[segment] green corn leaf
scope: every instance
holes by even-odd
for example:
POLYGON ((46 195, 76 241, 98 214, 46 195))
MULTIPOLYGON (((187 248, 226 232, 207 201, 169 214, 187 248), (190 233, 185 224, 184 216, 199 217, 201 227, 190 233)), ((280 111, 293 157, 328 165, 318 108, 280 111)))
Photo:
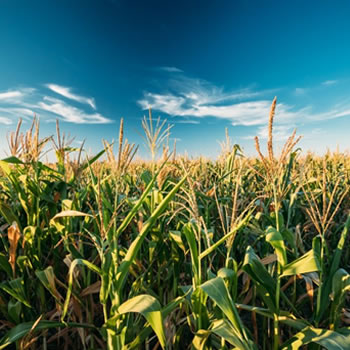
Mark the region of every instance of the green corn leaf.
POLYGON ((332 292, 333 300, 331 308, 330 316, 331 320, 331 326, 334 330, 337 328, 341 318, 342 314, 342 310, 345 300, 347 293, 350 289, 350 275, 344 269, 340 269, 333 275, 332 286, 332 292))
POLYGON ((235 228, 216 242, 215 243, 200 254, 200 259, 202 259, 206 256, 208 255, 216 249, 217 249, 218 246, 227 241, 228 237, 229 238, 247 224, 251 217, 252 211, 245 216, 245 217, 235 228))
POLYGON ((225 279, 231 280, 235 278, 236 274, 237 273, 233 270, 228 268, 222 268, 217 272, 218 277, 220 277, 224 279, 227 278, 225 279))
POLYGON ((242 339, 235 331, 227 320, 214 321, 211 331, 213 333, 224 339, 229 343, 234 346, 238 349, 246 350, 250 350, 257 349, 257 346, 250 340, 246 342, 242 341, 242 339))
POLYGON ((24 286, 24 282, 23 278, 17 278, 13 280, 12 280, 7 283, 4 283, 0 284, 0 288, 22 303, 26 306, 30 308, 31 308, 31 306, 26 296, 24 286))
POLYGON ((186 250, 183 242, 181 236, 181 232, 179 231, 171 230, 169 233, 169 234, 172 239, 185 254, 186 252, 186 250))
POLYGON ((279 232, 274 228, 270 226, 266 231, 266 236, 265 238, 268 243, 273 247, 277 256, 279 264, 283 267, 283 266, 287 264, 287 258, 286 251, 283 238, 280 232, 279 232))
POLYGON ((199 271, 199 263, 198 254, 197 241, 194 226, 193 228, 193 223, 189 222, 190 223, 186 223, 183 227, 183 232, 185 236, 190 250, 191 258, 191 266, 193 271, 192 272, 195 280, 197 284, 197 282, 199 271))
POLYGON ((104 154, 106 150, 104 149, 97 154, 91 158, 87 159, 86 162, 83 163, 80 168, 79 171, 82 171, 88 168, 89 167, 96 161, 104 154))
POLYGON ((166 161, 159 167, 158 171, 153 178, 148 184, 146 188, 143 192, 140 198, 129 212, 128 214, 123 221, 119 226, 115 234, 115 238, 117 239, 130 223, 147 197, 149 193, 152 189, 156 180, 158 175, 165 165, 166 161))
POLYGON ((12 274, 12 269, 10 263, 8 262, 8 258, 2 253, 0 253, 0 269, 1 269, 7 273, 8 277, 12 277, 13 273, 12 274))
MULTIPOLYGON (((124 350, 129 350, 138 348, 139 346, 143 344, 146 339, 150 335, 152 331, 152 327, 150 326, 145 326, 141 331, 135 338, 132 342, 124 346, 124 350)), ((164 320, 170 313, 176 309, 180 303, 186 302, 185 295, 183 296, 177 297, 177 298, 173 300, 161 310, 162 316, 164 320)), ((113 325, 115 321, 119 318, 119 315, 117 315, 108 320, 108 325, 113 325)), ((189 290, 188 293, 190 292, 189 290)))
POLYGON ((319 261, 315 253, 314 249, 312 249, 299 258, 288 264, 284 266, 283 271, 283 275, 282 273, 281 277, 287 276, 307 273, 311 272, 320 271, 321 269, 319 261))
POLYGON ((205 346, 207 341, 209 337, 211 332, 203 329, 201 329, 197 331, 192 341, 192 349, 195 350, 202 350, 206 349, 205 346))
POLYGON ((22 303, 16 300, 11 298, 8 303, 7 308, 8 314, 10 317, 10 321, 14 322, 16 324, 22 323, 21 322, 20 318, 21 320, 22 307, 22 303))
POLYGON ((68 288, 61 317, 62 322, 63 321, 67 313, 70 299, 72 293, 73 283, 73 274, 74 270, 77 265, 83 265, 90 269, 92 271, 96 273, 101 277, 102 275, 102 271, 95 265, 88 261, 84 259, 76 259, 70 264, 69 275, 68 288))
POLYGON ((36 271, 35 273, 38 278, 40 281, 44 286, 59 303, 61 302, 61 297, 56 288, 55 279, 55 275, 52 267, 50 266, 45 269, 46 270, 40 271, 36 271))
POLYGON ((102 304, 106 304, 111 287, 110 274, 110 268, 112 261, 111 253, 109 252, 108 252, 103 255, 101 267, 102 274, 101 279, 100 300, 102 304))
POLYGON ((222 311, 232 324, 237 334, 241 336, 247 341, 247 337, 244 330, 244 326, 240 318, 237 310, 235 305, 232 300, 223 279, 221 277, 217 277, 210 280, 199 286, 217 305, 222 311))
POLYGON ((11 225, 14 222, 16 222, 21 232, 21 227, 19 218, 18 217, 13 211, 10 206, 1 200, 0 203, 0 211, 1 215, 5 218, 6 222, 11 225))
POLYGON ((156 334, 163 349, 166 347, 166 343, 165 338, 164 329, 160 304, 157 299, 149 295, 139 295, 123 303, 118 309, 118 314, 123 314, 133 312, 139 313, 143 315, 149 323, 153 329, 156 334))
POLYGON ((8 176, 10 176, 11 172, 11 169, 9 165, 6 163, 9 163, 3 160, 0 160, 0 166, 4 173, 8 176))
POLYGON ((255 253, 252 247, 248 245, 243 263, 242 269, 248 274, 257 285, 258 291, 261 296, 264 300, 267 306, 272 310, 276 310, 275 299, 276 281, 273 279, 262 263, 259 258, 255 253))
POLYGON ((344 335, 340 333, 331 330, 314 328, 310 326, 304 329, 300 332, 295 335, 287 342, 280 348, 283 350, 296 350, 303 346, 311 343, 315 343, 321 346, 326 349, 331 350, 346 350, 350 349, 350 335, 344 335))
POLYGON ((1 160, 0 162, 3 162, 13 164, 24 164, 20 159, 14 156, 11 156, 1 160))
POLYGON ((350 215, 349 215, 346 222, 343 230, 340 237, 336 250, 333 255, 331 268, 330 271, 330 277, 332 278, 335 272, 338 270, 342 253, 343 253, 343 249, 345 244, 346 239, 348 235, 350 224, 350 215))
POLYGON ((343 229, 338 242, 337 247, 335 251, 332 256, 332 260, 331 266, 328 273, 326 273, 327 277, 325 280, 322 292, 321 299, 322 308, 320 311, 319 320, 323 316, 324 312, 328 309, 329 301, 330 303, 329 295, 331 291, 333 278, 336 272, 339 268, 341 257, 343 253, 345 243, 348 235, 350 224, 350 215, 349 215, 343 229))
POLYGON ((93 329, 96 328, 92 325, 79 323, 64 323, 60 322, 50 321, 42 320, 44 321, 39 321, 36 325, 36 321, 22 323, 12 328, 0 341, 0 350, 5 348, 9 345, 19 340, 31 332, 35 332, 52 328, 63 328, 67 327, 80 328, 91 328, 93 329))
POLYGON ((131 265, 135 259, 144 239, 149 231, 153 226, 155 222, 163 212, 166 208, 169 203, 186 180, 185 176, 168 194, 158 206, 143 226, 141 231, 137 237, 132 243, 127 252, 125 257, 122 262, 118 267, 118 270, 116 278, 116 284, 117 290, 119 295, 124 284, 131 265))

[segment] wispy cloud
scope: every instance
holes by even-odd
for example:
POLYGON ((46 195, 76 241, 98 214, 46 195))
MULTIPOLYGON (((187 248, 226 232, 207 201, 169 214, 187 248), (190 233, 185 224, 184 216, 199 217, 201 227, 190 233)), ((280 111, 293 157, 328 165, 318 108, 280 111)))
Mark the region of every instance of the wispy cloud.
POLYGON ((0 92, 0 103, 5 103, 14 104, 18 103, 24 99, 27 96, 34 93, 36 89, 32 88, 21 88, 19 89, 15 89, 2 92, 0 92))
POLYGON ((165 67, 159 67, 159 70, 171 73, 180 73, 184 72, 180 69, 175 67, 163 66, 165 67))
MULTIPOLYGON (((234 125, 238 125, 251 126, 264 124, 267 122, 271 101, 269 100, 259 100, 233 103, 219 104, 215 104, 216 100, 222 102, 233 98, 227 98, 222 95, 220 99, 218 95, 212 98, 195 95, 195 97, 190 95, 177 96, 170 94, 159 94, 147 93, 144 98, 138 102, 144 110, 150 107, 156 110, 160 111, 172 116, 191 117, 201 118, 206 117, 214 117, 228 120, 234 125)), ((293 111, 291 106, 280 103, 278 107, 279 122, 287 122, 303 115, 307 110, 306 108, 295 111, 293 111)))
POLYGON ((92 108, 96 110, 96 106, 95 102, 93 98, 83 96, 75 94, 71 91, 72 89, 68 87, 64 87, 59 85, 53 84, 46 84, 46 87, 56 93, 62 96, 80 103, 87 104, 91 106, 92 108))
POLYGON ((191 120, 186 119, 182 120, 178 120, 177 123, 184 124, 200 124, 200 121, 198 120, 191 120))
MULTIPOLYGON (((164 92, 145 92, 142 98, 137 103, 144 109, 151 108, 177 118, 176 122, 185 123, 198 122, 204 118, 211 117, 226 120, 232 124, 250 127, 255 126, 254 132, 264 139, 266 136, 266 128, 271 102, 277 90, 260 90, 245 88, 233 91, 226 91, 223 87, 219 87, 204 80, 187 77, 182 73, 166 81, 164 92)), ((298 106, 284 102, 277 103, 275 125, 274 130, 276 139, 284 139, 288 137, 294 128, 308 123, 350 116, 350 100, 341 105, 331 105, 327 111, 318 112, 317 106, 308 105, 304 106, 298 106)), ((312 88, 300 88, 289 89, 290 96, 310 94, 311 97, 314 92, 312 88)), ((325 81, 322 85, 334 85, 337 81, 325 81)))
POLYGON ((44 97, 44 101, 38 103, 38 107, 44 110, 55 114, 61 117, 64 121, 77 124, 104 124, 109 123, 112 121, 98 113, 94 113, 90 114, 83 111, 82 110, 68 104, 61 100, 48 97, 44 97))
POLYGON ((71 93, 72 89, 53 84, 47 84, 44 89, 25 88, 8 90, 0 93, 0 124, 4 124, 8 125, 16 122, 19 117, 26 118, 30 118, 36 115, 45 121, 51 122, 58 118, 64 121, 77 124, 103 124, 113 122, 112 120, 104 116, 96 110, 96 105, 93 98, 86 97, 71 93), (56 98, 48 96, 48 91, 46 88, 68 99, 56 98), (87 111, 84 106, 74 105, 75 101, 89 106, 87 111))
POLYGON ((265 122, 271 101, 267 100, 251 100, 262 96, 268 92, 271 94, 271 91, 254 91, 249 88, 226 92, 222 87, 216 86, 204 80, 191 78, 181 75, 171 79, 167 83, 168 87, 166 92, 162 93, 145 92, 143 98, 138 101, 138 104, 145 110, 150 107, 155 110, 160 111, 172 116, 189 117, 193 120, 193 117, 199 118, 208 117, 215 117, 228 120, 235 124, 246 125, 258 125, 265 122))
POLYGON ((22 95, 21 91, 12 90, 14 91, 9 91, 0 93, 0 101, 6 101, 20 98, 22 95))
POLYGON ((0 124, 9 125, 13 124, 12 123, 12 120, 8 118, 0 116, 0 124))
POLYGON ((336 80, 327 80, 323 82, 322 81, 322 85, 328 86, 337 84, 339 82, 336 80))
POLYGON ((35 114, 36 113, 32 110, 28 108, 12 107, 0 107, 0 114, 2 114, 10 116, 13 118, 17 118, 19 117, 26 118, 30 118, 34 116, 35 114))

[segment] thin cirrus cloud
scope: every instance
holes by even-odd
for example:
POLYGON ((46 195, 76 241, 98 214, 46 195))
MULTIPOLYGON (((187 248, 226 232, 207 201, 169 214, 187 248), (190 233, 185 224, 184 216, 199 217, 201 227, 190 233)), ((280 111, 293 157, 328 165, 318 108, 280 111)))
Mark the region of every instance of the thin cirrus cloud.
MULTIPOLYGON (((145 92, 143 98, 137 101, 143 110, 150 108, 167 114, 176 117, 184 117, 178 122, 187 123, 198 123, 201 118, 210 117, 214 117, 230 121, 233 125, 238 125, 253 126, 262 124, 266 122, 267 117, 271 102, 270 100, 260 99, 256 99, 271 91, 254 91, 249 88, 242 89, 230 92, 226 92, 222 87, 218 87, 204 80, 191 78, 182 74, 167 80, 168 90, 163 93, 145 92)), ((285 118, 290 116, 290 112, 288 106, 281 105, 279 106, 283 113, 285 118)))
POLYGON ((14 104, 18 103, 24 98, 30 94, 33 94, 36 90, 32 88, 20 88, 22 89, 3 91, 5 92, 0 92, 0 103, 3 103, 14 104))
POLYGON ((11 101, 18 98, 22 97, 22 93, 19 91, 8 91, 0 93, 0 101, 11 101))
POLYGON ((36 115, 47 121, 51 121, 57 118, 66 122, 78 124, 104 124, 113 122, 112 120, 104 116, 96 110, 96 105, 94 99, 73 93, 71 88, 61 86, 54 84, 46 84, 44 89, 39 90, 32 88, 25 88, 8 90, 0 93, 0 124, 4 124, 9 125, 17 121, 19 117, 27 119, 36 115), (53 93, 58 96, 52 97, 49 93, 53 93), (92 109, 92 112, 85 109, 92 109))
MULTIPOLYGON (((227 121, 234 125, 250 127, 254 126, 257 133, 261 138, 266 138, 265 124, 267 124, 272 98, 278 90, 268 90, 256 91, 250 88, 229 92, 206 81, 187 77, 183 74, 178 74, 167 80, 165 92, 154 92, 146 91, 138 102, 142 109, 151 108, 177 118, 175 122, 189 123, 202 120, 207 117, 213 117, 227 121)), ((278 117, 275 121, 275 127, 276 138, 281 139, 287 138, 294 127, 309 123, 343 117, 350 115, 350 104, 334 106, 323 112, 315 112, 316 108, 311 105, 297 107, 284 102, 278 103, 276 111, 278 117)), ((306 90, 312 92, 311 88, 298 88, 289 91, 290 96, 305 94, 306 90)), ((325 81, 322 85, 335 85, 337 81, 325 81)))
MULTIPOLYGON (((245 94, 247 98, 254 96, 257 93, 243 92, 239 92, 227 95, 215 92, 212 96, 206 91, 201 94, 195 93, 184 93, 177 95, 171 93, 163 94, 146 93, 143 99, 138 101, 139 105, 144 109, 151 108, 175 117, 180 117, 191 118, 192 121, 198 121, 202 118, 209 117, 214 117, 226 120, 230 122, 234 125, 253 126, 261 125, 267 122, 271 101, 269 100, 258 100, 239 102, 232 102, 232 99, 241 99, 245 94)), ((306 108, 298 111, 292 111, 290 106, 283 104, 278 105, 279 120, 286 123, 305 112, 306 108)), ((181 122, 186 123, 186 118, 181 122)))
POLYGON ((8 118, 4 117, 0 117, 0 124, 9 125, 11 125, 12 124, 12 120, 8 118))
POLYGON ((172 73, 180 73, 184 72, 180 69, 175 67, 165 66, 163 67, 159 67, 159 70, 162 71, 172 73))
POLYGON ((38 103, 38 107, 43 110, 60 116, 62 120, 68 122, 78 124, 105 124, 111 121, 98 113, 94 113, 90 114, 86 113, 80 109, 70 105, 63 101, 62 100, 45 96, 43 100, 38 103))
POLYGON ((75 101, 81 103, 90 105, 92 108, 96 110, 96 105, 94 99, 79 95, 73 93, 71 88, 61 86, 54 84, 46 84, 45 86, 49 89, 58 94, 68 99, 74 100, 75 101))
POLYGON ((323 82, 322 81, 322 85, 329 86, 337 84, 339 82, 336 80, 327 80, 323 82))
POLYGON ((178 120, 177 123, 184 124, 193 124, 195 125, 200 124, 200 121, 198 120, 184 119, 182 120, 178 120))

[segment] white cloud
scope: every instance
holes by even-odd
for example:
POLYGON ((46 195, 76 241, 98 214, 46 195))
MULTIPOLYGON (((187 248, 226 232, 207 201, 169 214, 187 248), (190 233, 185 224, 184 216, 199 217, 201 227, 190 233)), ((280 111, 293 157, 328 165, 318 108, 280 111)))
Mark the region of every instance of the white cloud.
POLYGON ((182 120, 178 120, 177 123, 184 124, 200 124, 200 121, 198 120, 191 120, 186 119, 182 120))
POLYGON ((87 104, 95 110, 92 113, 85 111, 83 107, 79 108, 70 104, 70 101, 64 101, 60 99, 46 96, 46 92, 37 90, 33 88, 10 89, 4 92, 0 92, 0 124, 4 124, 8 125, 17 122, 18 118, 32 118, 35 114, 45 122, 51 122, 58 118, 64 121, 72 123, 99 124, 111 123, 112 121, 96 111, 94 99, 72 94, 68 88, 64 88, 54 84, 50 84, 50 89, 69 99, 87 104))
POLYGON ((96 105, 94 99, 92 98, 87 97, 75 94, 71 92, 72 89, 68 87, 65 87, 54 84, 46 84, 45 86, 54 92, 62 96, 80 103, 87 104, 91 106, 92 108, 96 110, 96 105))
POLYGON ((61 119, 67 122, 78 124, 105 124, 113 121, 105 117, 98 113, 89 114, 80 109, 70 105, 61 100, 49 97, 44 97, 44 101, 38 102, 38 107, 43 110, 53 113, 61 117, 61 119))
MULTIPOLYGON (((218 95, 212 99, 205 96, 204 98, 197 96, 187 95, 186 97, 182 96, 166 95, 148 93, 143 100, 140 100, 139 103, 143 109, 151 108, 163 112, 172 116, 191 117, 203 118, 204 117, 214 117, 228 120, 234 125, 241 125, 248 126, 261 125, 267 122, 271 104, 271 100, 260 100, 235 103, 217 104, 211 103, 211 101, 219 100, 218 95)), ((295 111, 293 111, 291 106, 280 103, 277 108, 278 112, 278 119, 280 123, 286 123, 300 117, 307 112, 306 108, 295 111)))
POLYGON ((322 81, 322 85, 328 86, 337 84, 339 82, 336 80, 327 80, 323 82, 322 81))
POLYGON ((182 73, 183 71, 181 69, 174 67, 165 66, 163 67, 158 68, 162 71, 165 71, 171 73, 182 73))
MULTIPOLYGON (((11 122, 12 119, 16 120, 18 118, 28 119, 34 117, 36 113, 32 110, 27 108, 11 107, 0 107, 0 114, 6 115, 7 117, 6 119, 11 122)), ((2 123, 0 119, 0 124, 2 123)))
POLYGON ((17 91, 13 90, 15 91, 9 91, 0 93, 0 101, 6 101, 20 98, 22 95, 21 91, 17 91))
POLYGON ((12 120, 8 118, 0 116, 0 124, 9 125, 13 124, 12 123, 12 120))
MULTIPOLYGON (((254 91, 248 88, 227 92, 221 87, 216 86, 204 80, 191 78, 185 76, 181 74, 169 80, 167 83, 168 88, 166 92, 162 93, 145 92, 143 98, 138 101, 138 104, 145 110, 150 107, 155 110, 165 113, 172 116, 191 117, 192 122, 195 118, 214 117, 228 120, 234 124, 243 125, 258 125, 262 124, 266 121, 271 102, 270 100, 252 100, 267 94, 271 94, 273 90, 265 91, 254 91)), ((290 113, 288 106, 279 105, 280 110, 284 113, 284 117, 288 117, 290 113)), ((186 123, 186 121, 181 122, 186 123)))
POLYGON ((34 93, 36 89, 30 88, 20 88, 22 89, 10 90, 4 92, 0 92, 0 103, 16 104, 20 102, 27 96, 34 93))
MULTIPOLYGON (((241 89, 237 91, 226 91, 221 87, 216 86, 204 80, 190 78, 180 74, 166 82, 166 90, 161 93, 149 92, 145 92, 143 98, 137 102, 144 109, 151 108, 174 117, 182 117, 188 120, 200 120, 206 117, 213 117, 229 121, 232 125, 253 126, 262 126, 267 124, 272 99, 277 90, 268 90, 256 91, 249 88, 241 89)), ((280 134, 281 139, 286 136, 286 125, 293 125, 300 126, 306 123, 343 117, 350 116, 350 101, 346 101, 341 105, 331 105, 327 111, 317 112, 317 106, 308 105, 299 107, 283 102, 277 104, 276 111, 275 126, 282 126, 275 131, 280 134)), ((308 88, 295 88, 289 92, 295 95, 300 95, 313 92, 308 88)), ((336 83, 336 81, 326 81, 323 85, 331 85, 336 83)), ((181 119, 175 122, 187 123, 181 119)))

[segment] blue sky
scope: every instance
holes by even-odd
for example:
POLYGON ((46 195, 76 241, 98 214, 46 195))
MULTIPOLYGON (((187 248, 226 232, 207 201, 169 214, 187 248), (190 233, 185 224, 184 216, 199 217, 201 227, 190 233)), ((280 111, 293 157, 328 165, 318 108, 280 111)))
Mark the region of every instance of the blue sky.
MULTIPOLYGON (((275 122, 275 139, 281 144, 295 128, 303 138, 300 145, 303 149, 322 153, 328 148, 345 150, 350 148, 348 132, 350 125, 350 1, 264 1, 254 0, 187 1, 77 0, 38 1, 0 0, 0 153, 2 157, 6 148, 6 134, 14 129, 19 117, 24 118, 24 127, 28 127, 34 113, 40 118, 42 136, 54 134, 56 117, 60 120, 62 130, 76 137, 75 146, 86 138, 87 149, 96 152, 102 148, 101 138, 111 141, 117 137, 120 118, 124 116, 127 139, 143 146, 141 120, 151 105, 154 114, 174 125, 171 137, 177 140, 178 150, 196 156, 200 154, 212 157, 217 155, 227 127, 234 142, 241 144, 248 154, 254 155, 254 136, 265 137, 269 107, 274 95, 278 98, 275 122)), ((145 149, 141 149, 141 155, 146 155, 145 149)))

